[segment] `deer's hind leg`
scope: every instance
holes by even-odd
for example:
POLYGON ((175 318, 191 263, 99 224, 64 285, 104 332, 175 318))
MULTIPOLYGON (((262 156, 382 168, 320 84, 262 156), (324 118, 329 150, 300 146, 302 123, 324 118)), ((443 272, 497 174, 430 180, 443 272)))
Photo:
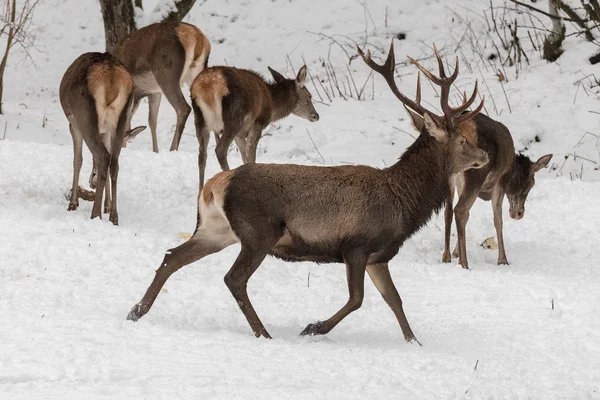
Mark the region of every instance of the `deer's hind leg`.
POLYGON ((149 311, 163 286, 171 275, 183 267, 221 250, 238 241, 228 222, 213 204, 203 207, 201 214, 202 222, 191 238, 181 245, 167 251, 161 264, 157 270, 154 278, 141 301, 134 305, 127 317, 128 320, 137 321, 149 311))
POLYGON ((371 279, 375 286, 394 313, 402 330, 405 340, 408 342, 416 341, 420 346, 420 342, 416 338, 408 322, 404 312, 401 298, 395 286, 390 274, 388 264, 377 264, 367 265, 366 269, 371 279))
POLYGON ((181 77, 184 70, 185 58, 185 51, 179 42, 177 49, 165 48, 160 48, 155 55, 153 71, 154 76, 162 92, 176 112, 177 118, 175 131, 170 149, 170 151, 174 151, 178 149, 185 125, 191 111, 191 107, 186 101, 181 88, 181 77), (180 52, 175 57, 171 54, 174 50, 180 52), (166 65, 163 60, 170 60, 166 65))
POLYGON ((80 131, 70 121, 69 126, 73 142, 74 157, 73 162, 73 175, 72 184, 71 195, 68 208, 68 211, 76 211, 79 205, 78 193, 80 173, 82 166, 83 159, 82 158, 82 151, 83 137, 80 131))

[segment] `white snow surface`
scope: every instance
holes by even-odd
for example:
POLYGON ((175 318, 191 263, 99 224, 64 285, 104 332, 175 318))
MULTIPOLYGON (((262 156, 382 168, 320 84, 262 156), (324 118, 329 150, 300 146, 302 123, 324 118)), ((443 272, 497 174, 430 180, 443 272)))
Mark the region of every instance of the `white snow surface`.
MULTIPOLYGON (((284 262, 269 257, 249 282, 249 296, 273 340, 256 339, 222 279, 240 250, 237 245, 184 268, 170 278, 150 312, 137 323, 124 320, 132 305, 140 300, 167 250, 183 242, 179 235, 195 228, 197 188, 197 143, 190 115, 179 152, 168 153, 176 116, 164 98, 159 117, 159 155, 151 152, 149 131, 142 134, 120 154, 118 228, 104 220, 90 220, 91 203, 82 202, 77 212, 66 211, 72 173, 72 148, 68 125, 58 102, 58 83, 67 66, 82 52, 104 50, 103 24, 97 0, 42 0, 33 22, 39 31, 33 66, 17 52, 9 60, 0 129, 0 201, 0 399, 295 399, 318 398, 363 399, 591 399, 600 398, 600 182, 597 164, 565 155, 576 154, 600 162, 595 136, 587 135, 579 146, 575 146, 586 132, 598 132, 598 99, 593 88, 585 90, 574 82, 595 71, 585 60, 597 47, 572 36, 559 63, 547 64, 535 54, 529 66, 501 86, 490 69, 462 64, 458 87, 468 91, 477 78, 490 115, 510 127, 517 148, 534 158, 553 152, 552 167, 539 173, 522 221, 510 220, 505 201, 504 228, 509 266, 496 266, 497 253, 478 246, 486 238, 495 235, 490 204, 479 200, 472 209, 466 238, 471 271, 440 262, 443 243, 443 221, 439 215, 408 241, 389 265, 412 327, 423 346, 405 343, 393 314, 370 282, 366 282, 364 304, 324 338, 301 338, 297 335, 307 324, 333 315, 348 299, 344 266, 284 262)), ((324 78, 320 60, 329 58, 340 77, 348 73, 345 53, 311 31, 364 44, 366 17, 368 39, 374 58, 383 56, 374 46, 386 48, 396 32, 407 32, 407 40, 396 41, 397 62, 430 55, 433 40, 449 62, 466 27, 456 15, 470 21, 474 30, 486 31, 477 16, 490 5, 480 0, 437 1, 369 0, 367 16, 360 1, 208 0, 185 19, 203 29, 213 44, 210 64, 225 64, 254 69, 267 75, 267 64, 292 77, 287 55, 297 72, 303 57, 314 75, 324 78), (387 7, 388 28, 383 26, 387 7)), ((366 101, 337 99, 316 105, 322 120, 312 124, 293 116, 272 125, 259 143, 258 161, 325 165, 366 164, 382 168, 395 162, 415 135, 401 106, 378 75, 366 101)), ((398 67, 400 89, 412 95, 416 76, 413 66, 398 67)), ((357 82, 363 83, 370 70, 358 58, 349 66, 357 82)), ((86 184, 92 161, 86 152, 80 181, 86 184)), ((207 176, 219 171, 211 143, 207 176)), ((438 102, 429 85, 424 85, 424 96, 434 107, 438 102)), ((147 108, 143 105, 134 118, 135 124, 145 124, 147 108)), ((141 21, 150 19, 154 4, 147 0, 141 21)), ((239 165, 237 150, 230 150, 230 164, 239 165)), ((547 8, 547 1, 537 1, 535 6, 547 8)), ((461 46, 468 59, 471 46, 461 46)))

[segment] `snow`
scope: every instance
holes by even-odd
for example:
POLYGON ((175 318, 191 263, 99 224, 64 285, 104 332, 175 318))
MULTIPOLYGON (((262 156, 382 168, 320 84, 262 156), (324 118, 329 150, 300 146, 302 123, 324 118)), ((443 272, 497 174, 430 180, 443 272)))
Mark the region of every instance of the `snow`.
MULTIPOLYGON (((535 56, 517 79, 512 72, 504 86, 513 113, 493 72, 462 66, 458 88, 469 91, 477 77, 490 115, 510 127, 517 148, 534 158, 553 152, 552 168, 539 172, 522 221, 509 220, 507 202, 504 208, 504 232, 509 266, 496 266, 497 253, 478 246, 486 238, 495 235, 490 204, 479 200, 472 209, 466 235, 471 271, 442 262, 443 219, 438 215, 406 244, 389 266, 412 327, 423 346, 405 343, 394 316, 370 282, 366 282, 364 305, 323 338, 301 338, 297 335, 309 323, 332 316, 347 299, 344 266, 266 260, 249 282, 249 295, 273 340, 257 340, 222 280, 240 249, 236 245, 181 270, 170 278, 149 314, 137 323, 124 320, 132 305, 140 300, 166 250, 183 242, 180 234, 194 230, 197 192, 197 147, 192 119, 188 120, 180 152, 168 153, 176 114, 164 100, 159 115, 159 154, 151 153, 150 135, 143 133, 122 152, 119 182, 119 227, 114 227, 107 219, 90 221, 91 203, 82 202, 77 212, 66 212, 72 172, 72 144, 58 100, 58 83, 66 67, 82 52, 103 50, 104 42, 99 6, 96 1, 44 0, 36 14, 39 50, 33 53, 37 67, 21 61, 19 52, 9 60, 3 114, 0 119, 0 162, 0 399, 287 398, 455 398, 600 399, 600 256, 597 250, 600 228, 600 178, 595 163, 563 156, 574 153, 598 162, 596 137, 588 135, 575 147, 586 132, 598 132, 597 99, 593 89, 583 89, 574 83, 595 70, 584 61, 596 47, 573 37, 558 64, 547 64, 535 56), (499 113, 490 105, 493 96, 499 113)), ((204 31, 212 42, 211 63, 253 68, 265 74, 267 64, 292 77, 286 54, 297 72, 303 57, 314 75, 325 73, 318 60, 329 56, 340 77, 347 73, 343 51, 309 31, 364 42, 365 12, 360 2, 334 1, 209 0, 186 18, 204 31)), ((292 116, 270 127, 259 145, 258 161, 333 165, 360 163, 381 167, 392 164, 411 142, 412 129, 402 108, 380 77, 374 78, 374 101, 369 82, 366 101, 336 99, 315 105, 322 119, 314 124, 292 116)), ((432 54, 427 44, 434 41, 450 62, 455 35, 465 30, 453 13, 472 18, 474 29, 482 29, 475 17, 488 3, 474 0, 409 2, 368 1, 368 42, 387 49, 390 36, 406 31, 408 40, 396 41, 397 62, 432 54), (388 28, 381 26, 388 6, 388 28)), ((407 93, 414 93, 415 68, 401 65, 399 87, 407 93)), ((365 81, 369 69, 356 59, 349 65, 357 82, 365 81)), ((206 176, 219 171, 211 142, 206 176)), ((92 162, 85 153, 81 182, 86 183, 92 162)), ((146 106, 137 113, 133 124, 145 124, 146 106)), ((424 99, 438 103, 429 85, 424 85, 424 99)), ((229 163, 239 165, 239 154, 232 148, 229 163)))

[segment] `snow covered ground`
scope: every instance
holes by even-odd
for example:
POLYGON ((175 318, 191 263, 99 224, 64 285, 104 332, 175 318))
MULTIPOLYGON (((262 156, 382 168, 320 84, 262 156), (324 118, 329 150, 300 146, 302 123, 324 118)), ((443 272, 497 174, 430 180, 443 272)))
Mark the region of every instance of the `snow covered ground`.
MULTIPOLYGON (((159 118, 159 155, 150 152, 150 135, 145 133, 122 152, 119 182, 119 226, 89 218, 92 204, 84 202, 77 212, 66 212, 72 169, 71 139, 58 100, 58 83, 66 67, 82 52, 103 49, 104 41, 100 11, 96 0, 42 0, 35 22, 40 31, 34 66, 14 59, 7 69, 4 112, 0 120, 0 161, 0 399, 312 398, 419 398, 600 399, 600 206, 600 173, 591 162, 564 155, 575 154, 600 162, 594 136, 586 136, 580 146, 574 147, 586 132, 598 133, 598 98, 574 83, 595 70, 584 61, 595 47, 572 38, 558 64, 547 64, 535 57, 517 79, 511 74, 503 89, 490 69, 462 66, 458 88, 468 90, 477 77, 488 103, 487 112, 510 127, 517 147, 533 157, 554 153, 553 167, 540 173, 522 221, 511 221, 505 208, 505 239, 510 266, 495 266, 497 254, 478 245, 494 233, 490 204, 479 200, 472 209, 467 238, 471 271, 440 262, 443 236, 441 216, 409 240, 390 266, 411 325, 423 346, 405 344, 394 316, 371 284, 367 282, 364 305, 324 338, 298 338, 298 333, 310 322, 331 316, 348 298, 343 265, 292 264, 269 258, 250 281, 249 295, 274 340, 256 340, 222 279, 238 252, 237 245, 183 269, 170 278, 150 313, 136 324, 124 320, 131 306, 141 298, 166 250, 182 242, 180 233, 194 230, 197 192, 196 142, 190 117, 179 153, 167 153, 175 122, 173 109, 163 101, 159 118), (583 180, 574 179, 584 166, 583 180)), ((311 32, 364 43, 366 17, 369 44, 386 48, 392 35, 406 31, 408 39, 396 42, 397 61, 430 55, 429 44, 434 40, 449 61, 466 25, 456 16, 472 20, 473 29, 482 29, 475 16, 488 6, 480 0, 439 1, 367 0, 368 14, 359 1, 210 0, 193 10, 188 20, 202 28, 213 44, 211 63, 249 67, 265 73, 267 64, 291 77, 287 54, 297 71, 304 58, 314 75, 325 73, 318 59, 328 59, 329 43, 311 32), (387 5, 388 27, 383 26, 387 5)), ((378 76, 367 85, 368 101, 338 99, 316 105, 322 119, 314 125, 293 116, 271 127, 259 145, 258 161, 326 164, 362 163, 381 167, 392 164, 413 139, 403 109, 378 76)), ((340 76, 347 75, 345 54, 334 43, 329 58, 340 76)), ((415 68, 399 66, 401 90, 414 92, 415 68)), ((357 82, 363 83, 369 72, 359 59, 349 66, 357 82)), ((208 176, 219 171, 212 150, 208 162, 208 176)), ((91 162, 86 157, 81 180, 86 183, 91 162)), ((134 122, 144 124, 146 108, 141 107, 134 122)), ((435 106, 434 92, 425 86, 424 96, 435 106)), ((229 159, 235 166, 241 161, 233 148, 229 159)))

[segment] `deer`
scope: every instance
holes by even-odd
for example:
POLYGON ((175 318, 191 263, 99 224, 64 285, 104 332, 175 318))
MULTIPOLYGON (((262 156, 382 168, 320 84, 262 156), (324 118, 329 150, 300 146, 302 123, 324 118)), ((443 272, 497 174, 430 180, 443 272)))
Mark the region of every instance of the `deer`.
MULTIPOLYGON (((447 200, 449 177, 467 169, 483 167, 488 161, 487 154, 466 140, 461 131, 472 129, 472 120, 482 108, 483 102, 473 111, 459 116, 474 100, 477 90, 469 101, 455 110, 447 106, 448 96, 441 96, 445 117, 435 115, 400 92, 394 80, 395 56, 392 42, 386 62, 381 65, 374 62, 369 54, 358 50, 366 64, 384 77, 397 99, 423 117, 424 125, 419 136, 393 166, 381 169, 363 165, 341 166, 316 166, 249 163, 232 170, 220 172, 206 182, 198 197, 200 225, 189 240, 167 252, 143 298, 132 307, 126 319, 137 321, 149 311, 168 278, 182 267, 239 242, 241 250, 224 280, 256 337, 271 338, 250 302, 247 291, 247 282, 268 255, 290 262, 345 263, 349 298, 343 307, 329 319, 309 324, 300 335, 321 335, 329 332, 348 315, 361 307, 364 295, 365 271, 395 315, 406 341, 417 341, 404 312, 401 299, 389 272, 388 262, 397 254, 403 243, 424 226, 447 200), (453 129, 448 129, 443 121, 452 122, 453 129)), ((443 74, 435 81, 447 93, 449 79, 443 74)))
POLYGON ((142 125, 126 132, 126 127, 131 121, 133 80, 126 67, 111 54, 93 52, 80 55, 68 68, 62 78, 59 91, 60 102, 68 122, 74 149, 72 190, 69 199, 68 211, 76 211, 79 205, 79 178, 83 160, 82 155, 83 141, 92 153, 94 165, 90 178, 90 186, 97 187, 94 197, 91 218, 102 217, 101 208, 104 191, 105 193, 104 213, 110 213, 109 219, 114 225, 118 225, 117 194, 117 181, 119 169, 119 156, 124 141, 131 140, 146 128, 142 125))
POLYGON ((198 158, 200 190, 204 182, 208 143, 210 139, 210 132, 213 131, 217 143, 215 152, 222 171, 230 170, 227 158, 228 148, 234 140, 239 150, 243 163, 255 163, 257 146, 263 130, 271 123, 293 114, 312 122, 319 121, 319 116, 312 102, 312 96, 305 85, 307 69, 305 64, 299 71, 295 79, 287 79, 281 74, 270 67, 268 69, 275 82, 268 82, 256 72, 250 70, 221 66, 210 67, 202 71, 193 83, 191 89, 192 106, 194 111, 196 132, 199 143, 199 154, 198 158))
MULTIPOLYGON (((544 155, 534 162, 527 156, 515 153, 513 140, 509 130, 505 125, 483 114, 478 114, 472 121, 475 126, 466 137, 473 145, 477 146, 488 154, 490 160, 483 168, 467 170, 453 176, 449 181, 450 189, 444 212, 445 234, 442 261, 446 263, 451 262, 451 255, 449 250, 453 212, 455 216, 458 236, 456 247, 452 255, 459 258, 459 264, 465 269, 469 269, 466 250, 466 225, 469 218, 469 211, 478 197, 485 201, 491 200, 494 222, 498 243, 498 265, 508 264, 503 237, 502 205, 505 194, 509 201, 511 219, 520 220, 524 215, 524 205, 528 195, 535 183, 535 174, 545 167, 552 158, 552 154, 544 155), (459 199, 457 204, 453 209, 454 195, 457 190, 459 199)), ((420 131, 424 123, 422 116, 409 111, 414 127, 420 131)), ((434 44, 434 51, 440 70, 444 67, 442 59, 434 44)), ((436 79, 431 73, 417 63, 416 65, 431 81, 436 79)))
POLYGON ((200 29, 193 25, 181 22, 171 21, 167 21, 149 25, 131 34, 118 43, 115 53, 118 59, 126 65, 133 77, 134 87, 134 114, 142 98, 148 97, 149 114, 148 121, 152 137, 152 150, 158 154, 157 123, 158 113, 161 100, 163 94, 176 112, 177 117, 176 126, 170 150, 174 151, 178 150, 185 125, 191 111, 190 107, 183 94, 181 86, 186 83, 190 87, 197 75, 207 66, 211 48, 210 42, 200 29))

